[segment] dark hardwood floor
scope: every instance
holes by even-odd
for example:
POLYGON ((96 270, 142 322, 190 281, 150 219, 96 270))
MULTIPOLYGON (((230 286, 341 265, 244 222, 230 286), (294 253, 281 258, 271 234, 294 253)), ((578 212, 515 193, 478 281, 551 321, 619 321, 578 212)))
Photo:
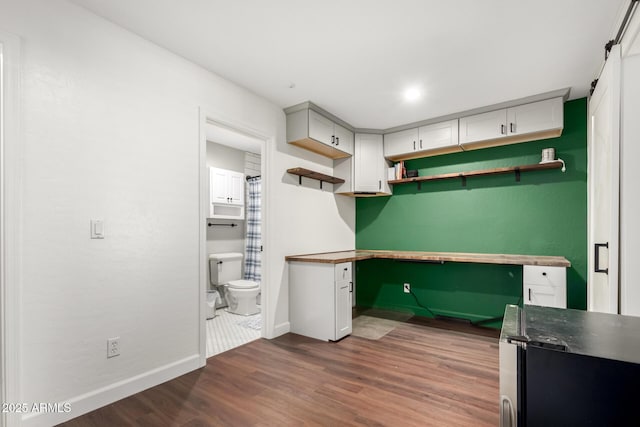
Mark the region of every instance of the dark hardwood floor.
POLYGON ((86 426, 260 426, 305 425, 342 426, 355 425, 380 426, 498 426, 498 342, 496 338, 425 326, 416 322, 402 324, 378 341, 350 336, 336 343, 322 342, 290 333, 273 340, 261 339, 208 359, 206 367, 107 406, 65 423, 67 427, 86 426))

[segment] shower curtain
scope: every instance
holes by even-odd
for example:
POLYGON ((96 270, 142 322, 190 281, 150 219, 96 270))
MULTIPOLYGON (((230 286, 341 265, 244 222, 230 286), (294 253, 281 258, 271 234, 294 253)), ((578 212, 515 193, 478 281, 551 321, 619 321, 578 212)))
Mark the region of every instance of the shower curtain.
POLYGON ((248 200, 246 206, 246 226, 247 230, 246 237, 246 250, 244 270, 244 279, 260 282, 261 278, 261 250, 262 246, 261 239, 261 177, 253 177, 248 179, 248 200))

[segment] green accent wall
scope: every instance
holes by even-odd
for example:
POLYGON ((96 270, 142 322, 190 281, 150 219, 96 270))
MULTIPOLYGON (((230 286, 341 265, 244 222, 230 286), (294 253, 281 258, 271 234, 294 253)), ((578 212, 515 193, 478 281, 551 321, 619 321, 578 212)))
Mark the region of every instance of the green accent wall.
MULTIPOLYGON (((406 161, 407 169, 418 169, 420 176, 536 163, 540 161, 542 148, 556 148, 556 156, 566 161, 567 169, 563 174, 559 169, 523 172, 519 183, 513 174, 469 177, 465 188, 458 179, 426 182, 419 191, 416 184, 395 185, 391 197, 359 198, 356 202, 356 248, 373 249, 493 253, 564 256, 573 264, 567 271, 568 308, 586 309, 587 232, 587 103, 585 98, 565 103, 563 135, 555 138, 406 161)), ((424 316, 430 316, 430 312, 419 305, 428 306, 435 314, 461 317, 474 321, 498 317, 503 313, 505 304, 521 302, 522 267, 463 263, 431 264, 380 260, 366 260, 356 264, 357 306, 412 312, 424 316), (418 299, 418 305, 412 295, 403 293, 403 282, 409 282, 418 299)))

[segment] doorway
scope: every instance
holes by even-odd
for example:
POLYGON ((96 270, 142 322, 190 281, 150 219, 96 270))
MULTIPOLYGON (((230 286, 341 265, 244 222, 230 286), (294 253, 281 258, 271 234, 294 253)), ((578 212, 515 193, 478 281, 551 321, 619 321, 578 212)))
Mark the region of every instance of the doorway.
POLYGON ((208 114, 202 114, 201 150, 203 183, 200 196, 203 201, 201 250, 204 304, 204 349, 207 358, 265 336, 266 322, 269 316, 267 269, 264 260, 267 249, 266 240, 266 172, 267 168, 266 149, 269 139, 263 135, 245 127, 223 122, 208 114))

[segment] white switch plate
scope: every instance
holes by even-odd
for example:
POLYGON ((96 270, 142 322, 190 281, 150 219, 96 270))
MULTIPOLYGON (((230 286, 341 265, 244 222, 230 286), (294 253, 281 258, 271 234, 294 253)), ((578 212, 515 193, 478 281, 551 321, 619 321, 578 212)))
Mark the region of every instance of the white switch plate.
POLYGON ((90 223, 91 229, 90 228, 90 233, 91 239, 104 239, 104 221, 100 219, 92 219, 90 223))

